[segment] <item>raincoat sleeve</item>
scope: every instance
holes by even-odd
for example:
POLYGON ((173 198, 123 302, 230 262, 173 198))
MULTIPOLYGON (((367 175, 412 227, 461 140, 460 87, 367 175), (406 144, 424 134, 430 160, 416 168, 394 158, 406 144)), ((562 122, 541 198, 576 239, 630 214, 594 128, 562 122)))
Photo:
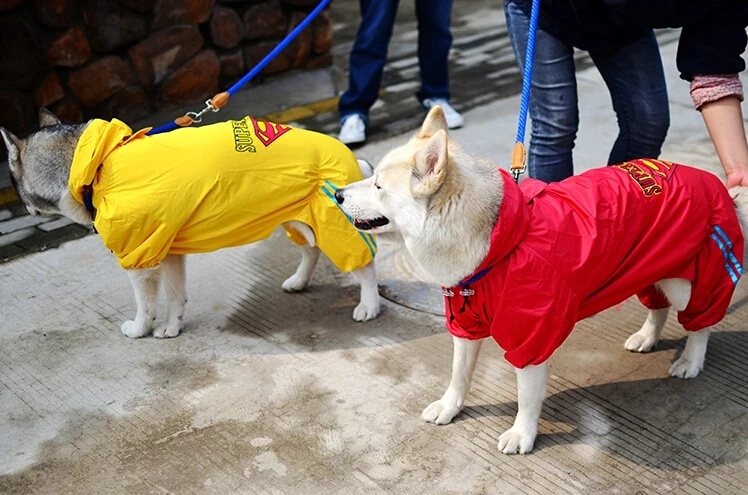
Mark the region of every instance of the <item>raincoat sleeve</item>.
POLYGON ((559 272, 542 260, 536 260, 532 263, 516 263, 508 269, 503 292, 499 299, 491 329, 492 336, 505 352, 505 359, 516 368, 523 368, 528 365, 539 365, 546 361, 567 338, 576 323, 580 299, 559 272))
POLYGON ((127 215, 115 215, 107 216, 96 222, 96 227, 108 248, 117 256, 120 266, 125 269, 136 269, 153 267, 159 264, 169 252, 177 231, 159 219, 138 208, 122 208, 127 211, 127 215))

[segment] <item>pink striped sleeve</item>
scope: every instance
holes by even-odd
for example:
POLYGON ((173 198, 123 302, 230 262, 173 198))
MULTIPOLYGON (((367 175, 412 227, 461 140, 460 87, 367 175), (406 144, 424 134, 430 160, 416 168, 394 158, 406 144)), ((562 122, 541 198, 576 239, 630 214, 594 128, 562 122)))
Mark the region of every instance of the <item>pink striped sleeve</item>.
POLYGON ((690 93, 696 109, 700 109, 701 105, 730 96, 737 96, 742 102, 743 98, 743 91, 742 84, 737 74, 713 75, 696 74, 691 82, 690 93))

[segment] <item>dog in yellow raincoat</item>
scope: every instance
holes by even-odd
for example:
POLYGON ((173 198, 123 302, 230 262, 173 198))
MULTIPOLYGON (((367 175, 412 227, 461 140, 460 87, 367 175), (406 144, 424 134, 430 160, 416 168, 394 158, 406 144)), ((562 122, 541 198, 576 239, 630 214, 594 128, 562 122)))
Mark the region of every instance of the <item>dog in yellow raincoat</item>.
POLYGON ((31 214, 63 214, 81 223, 94 222, 95 229, 129 275, 134 288, 137 308, 136 318, 121 325, 124 334, 135 339, 151 333, 161 279, 167 292, 168 321, 152 333, 156 338, 173 337, 180 333, 186 298, 184 256, 255 242, 269 237, 278 226, 283 225, 291 239, 302 247, 302 260, 296 272, 282 284, 286 291, 301 291, 309 282, 321 251, 342 271, 355 273, 361 285, 361 300, 353 313, 354 320, 365 321, 378 316, 380 305, 373 260, 377 248, 374 236, 358 232, 333 198, 337 189, 372 174, 370 164, 357 160, 351 151, 336 139, 311 131, 257 120, 251 117, 197 128, 187 128, 147 137, 148 128, 134 133, 121 121, 94 120, 81 125, 62 126, 55 116, 44 109, 40 114, 40 130, 23 140, 0 128, 7 147, 12 178, 18 192, 31 214))

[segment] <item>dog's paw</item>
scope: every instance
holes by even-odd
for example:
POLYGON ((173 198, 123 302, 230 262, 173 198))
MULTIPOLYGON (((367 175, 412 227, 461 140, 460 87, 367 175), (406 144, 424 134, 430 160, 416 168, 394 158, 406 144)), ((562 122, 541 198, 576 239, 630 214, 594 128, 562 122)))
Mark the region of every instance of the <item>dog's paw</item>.
POLYGON ((638 332, 631 335, 625 342, 624 347, 629 351, 642 353, 649 352, 655 345, 657 343, 655 338, 650 334, 642 334, 638 332))
POLYGON ((525 454, 531 452, 533 448, 536 435, 536 432, 525 431, 519 428, 512 427, 501 435, 499 439, 498 446, 499 451, 505 454, 525 454))
POLYGON ((175 337, 179 335, 181 330, 181 325, 165 324, 160 326, 153 332, 153 336, 160 339, 163 338, 170 338, 175 337))
POLYGON ((283 290, 287 292, 297 292, 303 290, 306 286, 308 282, 304 280, 304 278, 296 274, 294 274, 284 281, 282 285, 283 290))
POLYGON ((378 302, 376 305, 367 304, 362 302, 353 310, 353 319, 359 322, 364 322, 376 318, 380 312, 380 306, 378 302))
POLYGON ((447 404, 442 398, 432 403, 424 409, 421 415, 422 419, 427 422, 439 425, 444 425, 449 424, 456 415, 460 412, 461 408, 454 404, 447 404))
POLYGON ((130 320, 125 322, 121 325, 121 330, 124 335, 130 338, 140 338, 146 336, 148 333, 148 328, 144 325, 139 324, 134 321, 130 320))
POLYGON ((703 368, 703 362, 694 362, 682 355, 670 368, 670 374, 674 377, 685 379, 695 378, 703 368))

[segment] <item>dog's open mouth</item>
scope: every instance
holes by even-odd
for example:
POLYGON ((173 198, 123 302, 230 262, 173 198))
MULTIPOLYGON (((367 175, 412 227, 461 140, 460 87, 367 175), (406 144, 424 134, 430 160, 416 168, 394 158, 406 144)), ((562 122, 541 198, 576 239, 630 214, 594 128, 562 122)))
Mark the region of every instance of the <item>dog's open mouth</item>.
POLYGON ((389 220, 385 217, 380 217, 378 218, 370 219, 368 220, 354 219, 354 227, 360 230, 369 230, 389 224, 389 220))

